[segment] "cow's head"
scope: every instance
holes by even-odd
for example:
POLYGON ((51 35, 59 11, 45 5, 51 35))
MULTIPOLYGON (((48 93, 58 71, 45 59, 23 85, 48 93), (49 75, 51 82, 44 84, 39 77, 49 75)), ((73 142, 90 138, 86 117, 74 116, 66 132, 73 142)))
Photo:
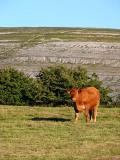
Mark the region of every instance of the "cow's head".
POLYGON ((75 102, 77 98, 79 93, 79 89, 75 88, 73 88, 68 90, 67 91, 67 92, 70 96, 73 101, 74 102, 75 102))
POLYGON ((79 103, 75 104, 77 103, 74 103, 74 109, 77 111, 81 112, 85 110, 85 106, 83 102, 81 100, 81 95, 80 97, 82 90, 77 88, 73 88, 68 90, 67 91, 71 98, 73 102, 77 102, 79 101, 79 103))

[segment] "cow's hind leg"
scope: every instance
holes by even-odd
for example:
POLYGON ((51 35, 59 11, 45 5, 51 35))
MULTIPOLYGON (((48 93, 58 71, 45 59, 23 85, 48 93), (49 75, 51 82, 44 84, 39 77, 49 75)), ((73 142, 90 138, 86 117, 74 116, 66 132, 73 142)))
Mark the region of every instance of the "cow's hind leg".
POLYGON ((97 112, 97 108, 94 108, 93 113, 93 121, 95 124, 96 120, 97 112))
POLYGON ((86 122, 89 123, 90 121, 90 114, 88 109, 86 109, 85 114, 86 118, 86 122))
POLYGON ((89 110, 89 115, 91 121, 92 115, 92 110, 89 110))
POLYGON ((97 113, 98 105, 99 107, 99 102, 98 102, 93 111, 93 122, 96 122, 97 113))

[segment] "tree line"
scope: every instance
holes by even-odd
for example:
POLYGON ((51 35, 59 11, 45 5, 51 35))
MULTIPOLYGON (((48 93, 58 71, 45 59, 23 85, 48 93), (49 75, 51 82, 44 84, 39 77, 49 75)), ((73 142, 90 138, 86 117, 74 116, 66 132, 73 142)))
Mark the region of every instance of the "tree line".
POLYGON ((101 104, 112 104, 112 99, 109 95, 110 91, 108 88, 103 86, 103 82, 99 80, 98 76, 94 73, 90 76, 88 74, 86 69, 80 67, 74 68, 69 68, 62 65, 57 65, 59 66, 54 66, 43 68, 40 71, 36 78, 32 78, 28 76, 23 73, 12 68, 4 69, 0 69, 0 104, 7 105, 42 105, 52 106, 65 105, 71 106, 73 104, 72 103, 68 94, 67 93, 67 89, 69 89, 73 87, 80 88, 91 86, 94 86, 100 90, 101 96, 101 104))

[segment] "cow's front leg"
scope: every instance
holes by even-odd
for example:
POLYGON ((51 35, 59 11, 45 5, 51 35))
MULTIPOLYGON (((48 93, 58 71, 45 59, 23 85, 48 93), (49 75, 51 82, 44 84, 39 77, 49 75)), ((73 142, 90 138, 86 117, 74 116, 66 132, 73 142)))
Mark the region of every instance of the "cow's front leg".
POLYGON ((79 112, 75 112, 75 122, 77 122, 79 118, 79 112))
POLYGON ((78 105, 75 101, 73 104, 74 105, 75 117, 75 122, 77 122, 79 118, 79 116, 78 105))

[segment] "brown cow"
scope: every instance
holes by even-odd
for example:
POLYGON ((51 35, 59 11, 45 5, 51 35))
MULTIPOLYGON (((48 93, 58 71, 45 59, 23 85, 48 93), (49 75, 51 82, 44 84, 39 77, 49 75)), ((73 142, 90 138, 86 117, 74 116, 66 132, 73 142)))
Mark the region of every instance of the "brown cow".
POLYGON ((97 111, 100 101, 100 94, 99 90, 94 87, 86 87, 88 88, 76 89, 78 88, 73 88, 69 90, 68 91, 69 95, 70 93, 71 98, 74 103, 75 117, 75 121, 77 121, 79 117, 79 112, 83 112, 85 115, 87 124, 91 119, 91 115, 92 117, 94 122, 96 122, 96 119, 97 111))

